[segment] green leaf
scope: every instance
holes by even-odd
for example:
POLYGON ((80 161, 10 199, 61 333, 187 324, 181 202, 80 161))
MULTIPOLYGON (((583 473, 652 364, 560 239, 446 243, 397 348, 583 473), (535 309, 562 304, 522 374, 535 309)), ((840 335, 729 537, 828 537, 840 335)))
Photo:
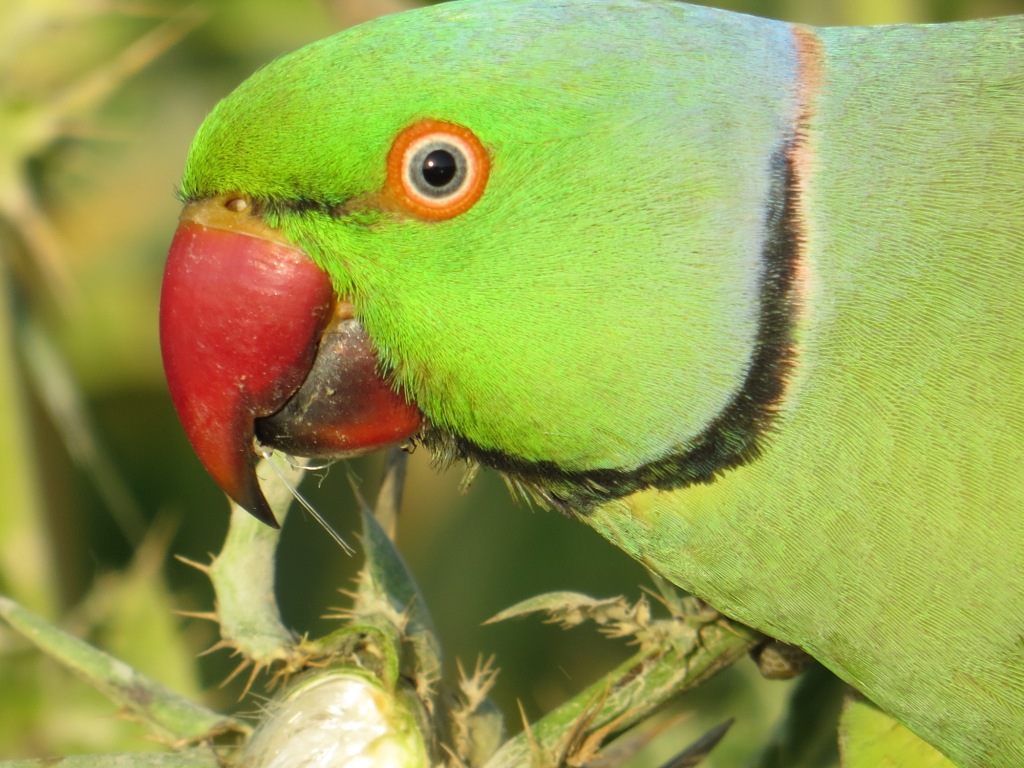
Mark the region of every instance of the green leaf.
POLYGON ((197 748, 173 753, 133 753, 71 756, 60 758, 50 758, 4 761, 0 762, 0 768, 223 768, 224 764, 212 748, 197 748))
POLYGON ((115 702, 174 738, 189 741, 198 741, 213 735, 229 731, 245 732, 249 730, 243 723, 211 711, 173 692, 115 658, 52 625, 8 598, 0 597, 0 617, 45 653, 75 672, 115 702))

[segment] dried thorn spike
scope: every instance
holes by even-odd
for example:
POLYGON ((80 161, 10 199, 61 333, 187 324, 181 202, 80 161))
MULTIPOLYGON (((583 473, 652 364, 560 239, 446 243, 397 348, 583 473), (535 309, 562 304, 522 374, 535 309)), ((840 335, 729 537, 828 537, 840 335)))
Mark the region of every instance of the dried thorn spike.
POLYGON ((461 661, 457 659, 457 666, 460 678, 459 686, 470 710, 475 709, 480 703, 484 701, 494 687, 499 671, 495 664, 495 657, 492 655, 485 660, 482 656, 478 656, 472 675, 467 675, 461 661))
POLYGON ((530 748, 531 754, 538 755, 541 751, 540 745, 533 733, 531 725, 527 716, 521 700, 517 700, 517 705, 522 723, 524 732, 526 735, 530 748))
POLYGON ((263 669, 260 665, 253 664, 248 678, 239 696, 239 700, 243 699, 250 691, 257 677, 263 669))
POLYGON ((174 555, 175 559, 184 564, 192 567, 199 571, 205 575, 209 576, 211 572, 211 565, 204 564, 181 555, 174 555))
POLYGON ((208 655, 220 650, 229 649, 233 649, 233 646, 225 640, 219 640, 205 650, 202 651, 197 654, 200 657, 208 655))
POLYGON ((221 684, 219 687, 224 688, 240 674, 251 665, 256 670, 257 665, 251 660, 247 658, 238 664, 235 668, 221 684))
POLYGON ((207 620, 215 623, 219 623, 219 618, 215 612, 204 612, 180 610, 174 610, 173 612, 177 615, 185 617, 203 620, 207 620))

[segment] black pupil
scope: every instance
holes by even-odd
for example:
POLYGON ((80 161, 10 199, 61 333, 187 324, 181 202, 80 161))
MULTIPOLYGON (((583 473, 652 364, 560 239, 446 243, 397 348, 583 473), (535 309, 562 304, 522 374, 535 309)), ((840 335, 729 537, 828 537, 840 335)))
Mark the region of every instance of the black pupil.
POLYGON ((438 149, 430 152, 424 159, 422 169, 423 179, 431 186, 437 188, 443 187, 452 181, 456 174, 457 166, 455 157, 448 150, 438 149))

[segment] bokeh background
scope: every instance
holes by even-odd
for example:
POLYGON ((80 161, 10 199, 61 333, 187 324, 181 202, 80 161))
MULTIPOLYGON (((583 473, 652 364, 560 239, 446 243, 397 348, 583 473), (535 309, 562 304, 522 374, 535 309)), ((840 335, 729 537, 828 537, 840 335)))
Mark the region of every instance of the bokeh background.
MULTIPOLYGON (((252 71, 284 52, 371 17, 417 5, 411 0, 207 0, 193 4, 139 0, 0 0, 0 590, 180 691, 227 711, 254 711, 238 680, 222 685, 236 662, 222 652, 196 657, 216 640, 216 626, 173 613, 209 610, 213 596, 204 576, 172 556, 201 560, 219 547, 227 524, 226 503, 194 457, 174 416, 162 376, 157 337, 158 296, 163 259, 179 213, 174 190, 190 138, 208 110, 252 71)), ((412 459, 398 541, 438 623, 449 671, 493 654, 502 671, 495 695, 513 731, 519 728, 518 706, 533 720, 626 658, 631 649, 584 628, 566 631, 533 620, 482 626, 484 620, 516 601, 553 589, 635 597, 648 581, 642 569, 580 524, 512 502, 500 478, 485 471, 462 493, 460 471, 436 474, 421 450, 412 459)), ((113 706, 0 627, 0 759, 157 748, 137 725, 117 717, 113 706)), ((709 726, 733 715, 738 721, 710 765, 746 765, 769 737, 790 685, 765 682, 744 662, 677 704, 683 722, 668 729, 634 765, 656 765, 709 726)), ((289 625, 316 635, 329 628, 321 614, 345 601, 337 589, 348 586, 359 559, 345 557, 309 519, 293 513, 285 529, 278 563, 279 597, 289 625)), ((1024 12, 1024 0, 733 0, 720 7, 811 24, 925 23, 1024 12)), ((333 466, 303 488, 337 529, 348 535, 358 524, 348 478, 351 473, 371 495, 381 472, 378 457, 333 466)))

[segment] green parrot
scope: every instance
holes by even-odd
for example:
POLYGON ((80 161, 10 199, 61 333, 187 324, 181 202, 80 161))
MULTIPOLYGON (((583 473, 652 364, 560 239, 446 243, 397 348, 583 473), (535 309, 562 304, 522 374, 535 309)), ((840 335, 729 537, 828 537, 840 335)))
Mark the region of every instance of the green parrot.
POLYGON ((444 461, 464 459, 499 470, 524 494, 588 524, 632 556, 734 619, 803 649, 961 766, 1024 766, 1024 16, 939 25, 815 29, 665 0, 464 0, 380 19, 310 45, 261 69, 214 109, 193 140, 180 190, 185 207, 166 267, 161 304, 161 344, 172 398, 200 459, 228 495, 273 525, 253 471, 255 452, 275 449, 299 456, 345 456, 412 437, 444 461))

